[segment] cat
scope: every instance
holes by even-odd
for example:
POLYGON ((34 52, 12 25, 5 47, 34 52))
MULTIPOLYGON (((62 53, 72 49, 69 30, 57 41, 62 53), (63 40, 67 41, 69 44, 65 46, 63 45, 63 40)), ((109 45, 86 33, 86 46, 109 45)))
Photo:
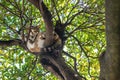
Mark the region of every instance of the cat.
POLYGON ((55 49, 58 49, 61 45, 61 40, 59 36, 56 32, 53 32, 54 37, 53 40, 54 40, 52 45, 46 46, 45 47, 44 43, 46 39, 46 32, 39 32, 39 27, 37 26, 30 28, 28 32, 27 36, 25 36, 26 45, 29 51, 34 53, 43 52, 49 52, 55 49))

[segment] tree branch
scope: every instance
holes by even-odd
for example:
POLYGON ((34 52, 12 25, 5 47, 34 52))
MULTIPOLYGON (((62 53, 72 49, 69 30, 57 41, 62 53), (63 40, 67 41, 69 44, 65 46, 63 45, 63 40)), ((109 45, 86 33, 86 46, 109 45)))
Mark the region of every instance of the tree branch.
POLYGON ((69 13, 67 17, 67 21, 66 22, 68 21, 70 16, 72 12, 76 7, 79 3, 81 1, 79 0, 78 0, 72 8, 69 13))
POLYGON ((12 46, 16 45, 14 46, 18 45, 26 50, 27 50, 25 43, 21 40, 19 39, 14 39, 12 40, 0 40, 0 46, 5 47, 12 46))
POLYGON ((52 16, 50 12, 44 3, 42 1, 41 3, 39 2, 40 7, 40 11, 43 17, 44 21, 46 25, 46 32, 51 33, 49 32, 53 32, 53 27, 52 16))
POLYGON ((71 23, 77 15, 81 14, 84 10, 82 10, 73 15, 69 18, 67 20, 65 23, 66 24, 71 24, 71 23))
POLYGON ((0 39, 0 46, 6 46, 4 47, 8 46, 19 45, 23 42, 21 40, 17 39, 13 40, 1 41, 0 39))
POLYGON ((59 21, 61 24, 61 21, 57 8, 55 1, 56 0, 52 0, 53 4, 53 5, 55 8, 56 13, 59 21))
POLYGON ((30 2, 38 9, 39 9, 39 0, 27 0, 30 2))
POLYGON ((94 77, 98 78, 100 77, 96 76, 91 75, 91 68, 90 70, 91 66, 90 61, 90 57, 85 50, 81 44, 81 42, 73 35, 71 35, 77 42, 81 49, 84 53, 87 59, 88 63, 88 73, 90 77, 94 77))
POLYGON ((19 15, 12 11, 11 10, 11 9, 7 7, 1 3, 0 2, 0 6, 4 8, 5 10, 18 17, 21 17, 19 15))
POLYGON ((77 73, 78 72, 77 69, 76 64, 77 66, 76 58, 67 53, 68 52, 63 51, 63 53, 67 56, 68 56, 74 60, 74 69, 77 73))
MULTIPOLYGON (((63 57, 61 56, 56 56, 50 55, 53 53, 45 53, 41 55, 40 58, 40 62, 42 63, 43 67, 47 69, 47 70, 51 72, 59 78, 59 79, 64 80, 75 80, 73 79, 78 80, 82 80, 83 79, 84 80, 83 77, 79 76, 76 72, 77 71, 72 70, 64 61, 63 57)), ((52 54, 56 54, 58 53, 54 53, 52 54)))

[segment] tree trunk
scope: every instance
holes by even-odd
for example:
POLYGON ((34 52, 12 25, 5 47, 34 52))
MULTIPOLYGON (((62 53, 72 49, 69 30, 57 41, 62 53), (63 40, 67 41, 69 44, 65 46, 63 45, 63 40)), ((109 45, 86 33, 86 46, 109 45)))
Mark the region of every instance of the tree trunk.
POLYGON ((106 0, 105 3, 106 11, 105 16, 106 14, 106 32, 107 46, 106 53, 105 51, 102 55, 101 53, 100 60, 100 70, 101 68, 100 75, 100 80, 120 80, 120 0, 106 0))

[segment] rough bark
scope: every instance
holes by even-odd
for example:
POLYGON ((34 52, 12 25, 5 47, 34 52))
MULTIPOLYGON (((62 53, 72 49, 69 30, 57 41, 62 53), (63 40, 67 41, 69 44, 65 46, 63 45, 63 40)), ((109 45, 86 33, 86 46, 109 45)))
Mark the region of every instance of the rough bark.
POLYGON ((100 59, 101 70, 100 73, 100 80, 120 80, 120 1, 118 0, 106 0, 105 3, 106 11, 105 16, 106 14, 106 35, 107 45, 107 49, 105 53, 101 54, 100 59))

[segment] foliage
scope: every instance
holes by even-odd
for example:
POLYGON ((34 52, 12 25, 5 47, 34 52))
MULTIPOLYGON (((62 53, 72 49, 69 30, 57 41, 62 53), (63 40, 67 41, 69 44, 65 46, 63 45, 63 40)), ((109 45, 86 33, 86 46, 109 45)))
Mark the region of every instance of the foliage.
MULTIPOLYGON (((67 41, 65 42, 64 51, 72 56, 77 60, 76 62, 76 66, 74 64, 74 60, 68 56, 64 54, 62 55, 65 57, 65 61, 74 69, 76 67, 78 72, 89 80, 98 80, 99 72, 99 67, 98 58, 101 52, 105 50, 105 42, 104 21, 104 1, 102 0, 57 0, 44 0, 45 3, 51 12, 53 16, 53 20, 54 24, 58 20, 62 22, 63 23, 68 23, 70 24, 66 27, 66 31, 65 34, 67 38, 67 41)), ((52 74, 44 70, 40 64, 37 62, 39 62, 36 56, 33 55, 24 50, 18 46, 13 46, 11 47, 0 47, 0 78, 4 80, 14 80, 20 78, 24 79, 45 80, 54 80, 52 79, 57 80, 52 74)), ((0 29, 0 40, 7 40, 12 39, 19 38, 19 32, 22 26, 26 26, 30 24, 32 20, 32 25, 39 25, 41 26, 41 30, 44 30, 44 24, 40 14, 37 8, 36 8, 27 1, 21 0, 0 0, 0 29)))

